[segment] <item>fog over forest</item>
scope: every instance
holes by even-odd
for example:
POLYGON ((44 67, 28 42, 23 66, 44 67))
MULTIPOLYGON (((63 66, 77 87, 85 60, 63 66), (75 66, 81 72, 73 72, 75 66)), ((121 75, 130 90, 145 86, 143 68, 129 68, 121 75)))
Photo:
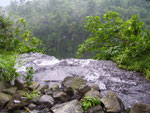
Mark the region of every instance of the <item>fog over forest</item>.
POLYGON ((150 21, 149 3, 148 1, 140 0, 35 0, 31 1, 25 0, 12 0, 11 3, 10 2, 10 0, 1 0, 0 5, 6 6, 5 9, 8 12, 12 15, 14 15, 18 17, 21 17, 25 19, 27 23, 27 27, 33 32, 33 35, 42 40, 43 44, 43 45, 46 49, 46 53, 50 55, 53 55, 59 58, 75 57, 75 54, 77 50, 78 45, 82 43, 87 38, 89 34, 83 27, 86 22, 85 21, 85 17, 88 16, 101 16, 108 11, 117 11, 124 20, 125 20, 129 19, 131 15, 135 15, 136 14, 140 16, 140 19, 146 23, 147 28, 149 28, 150 21), (10 3, 11 4, 9 6, 8 3, 10 3))
POLYGON ((33 32, 33 35, 42 40, 43 44, 46 49, 46 53, 57 57, 60 58, 75 57, 75 54, 77 50, 79 44, 81 44, 89 35, 89 34, 83 27, 85 24, 85 17, 88 16, 98 16, 102 17, 102 15, 109 11, 117 11, 123 19, 123 20, 127 20, 128 19, 133 15, 137 14, 140 18, 140 20, 145 22, 146 27, 149 28, 150 21, 150 4, 148 1, 144 0, 35 0, 31 1, 21 0, 17 2, 16 0, 12 1, 10 5, 5 8, 11 15, 15 15, 15 16, 24 18, 25 19, 27 23, 27 27, 33 32))

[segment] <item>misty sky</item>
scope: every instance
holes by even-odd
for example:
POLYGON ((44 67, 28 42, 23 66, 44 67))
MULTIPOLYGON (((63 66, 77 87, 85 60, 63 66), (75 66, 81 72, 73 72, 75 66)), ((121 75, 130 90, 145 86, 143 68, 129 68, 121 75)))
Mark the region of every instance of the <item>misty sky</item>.
POLYGON ((11 0, 0 0, 0 6, 5 6, 9 4, 11 0))
MULTIPOLYGON (((0 0, 0 6, 6 6, 9 5, 10 2, 14 0, 0 0)), ((26 0, 26 1, 29 1, 29 0, 26 0)), ((18 2, 19 0, 17 0, 18 2)), ((30 1, 31 1, 31 0, 30 1)))

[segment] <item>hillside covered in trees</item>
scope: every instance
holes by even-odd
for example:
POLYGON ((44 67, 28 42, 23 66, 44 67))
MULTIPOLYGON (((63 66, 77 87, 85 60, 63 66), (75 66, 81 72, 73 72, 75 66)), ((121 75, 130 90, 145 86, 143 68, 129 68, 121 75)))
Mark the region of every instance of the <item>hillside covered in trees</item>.
POLYGON ((55 56, 59 58, 63 58, 74 57, 78 47, 78 45, 82 43, 89 36, 89 32, 88 32, 82 27, 86 24, 85 17, 88 16, 98 16, 102 17, 102 15, 109 11, 117 11, 120 15, 120 17, 124 20, 128 20, 131 16, 136 14, 139 15, 140 20, 145 22, 145 28, 146 26, 149 30, 150 28, 150 2, 145 0, 34 0, 32 1, 20 0, 20 2, 13 0, 10 5, 6 7, 6 10, 10 13, 8 14, 16 15, 16 16, 24 18, 27 22, 27 27, 33 32, 33 36, 35 36, 42 40, 47 54, 55 56))

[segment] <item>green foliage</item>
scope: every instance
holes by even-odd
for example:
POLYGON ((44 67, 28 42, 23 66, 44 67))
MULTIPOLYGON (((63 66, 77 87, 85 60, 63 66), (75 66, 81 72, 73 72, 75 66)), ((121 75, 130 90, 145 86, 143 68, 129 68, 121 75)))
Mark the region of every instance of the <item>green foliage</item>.
POLYGON ((94 107, 101 104, 100 100, 97 99, 91 96, 88 96, 83 99, 82 100, 82 106, 84 111, 86 111, 90 108, 94 107))
POLYGON ((125 48, 121 53, 114 57, 112 59, 116 61, 120 67, 121 67, 131 70, 142 72, 143 72, 149 80, 150 76, 150 72, 149 74, 150 68, 150 63, 149 65, 150 60, 149 55, 150 57, 150 43, 149 39, 150 37, 149 32, 145 32, 144 34, 143 32, 143 37, 139 38, 136 42, 129 47, 125 48))
POLYGON ((31 85, 32 84, 34 71, 33 67, 28 67, 26 68, 27 72, 25 76, 24 74, 24 80, 27 87, 31 85))
POLYGON ((97 53, 95 57, 94 55, 94 59, 98 59, 101 60, 99 59, 109 60, 114 56, 115 56, 121 53, 122 52, 122 48, 118 46, 113 46, 115 47, 110 47, 110 48, 104 51, 102 52, 104 53, 97 53))
MULTIPOLYGON (((20 1, 22 2, 16 1, 12 1, 10 5, 6 8, 9 13, 13 14, 26 19, 28 28, 33 31, 34 36, 35 36, 42 40, 44 44, 47 48, 46 53, 50 55, 53 55, 60 58, 69 57, 74 57, 77 49, 77 46, 80 44, 88 37, 89 33, 83 30, 83 26, 86 22, 84 20, 86 16, 101 16, 100 17, 108 11, 116 11, 120 13, 120 18, 121 16, 123 20, 127 20, 131 17, 130 16, 134 14, 139 15, 140 19, 140 20, 144 21, 149 29, 150 29, 150 2, 149 2, 145 0, 43 0, 35 0, 31 1, 20 1)), ((107 14, 108 17, 104 17, 108 19, 110 18, 107 14)), ((107 37, 107 29, 105 29, 106 33, 107 37)), ((97 18, 97 23, 98 21, 98 17, 97 18)), ((117 26, 113 26, 114 28, 117 26)), ((95 25, 97 24, 92 23, 95 25)), ((118 15, 113 15, 116 16, 118 15)))
POLYGON ((99 59, 111 59, 117 62, 119 66, 127 69, 132 70, 143 72, 147 75, 147 78, 149 78, 149 74, 150 66, 148 62, 150 61, 149 57, 150 47, 150 40, 149 42, 150 37, 150 33, 148 30, 144 29, 144 22, 140 22, 138 16, 136 15, 131 16, 130 20, 124 21, 119 16, 119 14, 113 11, 112 11, 105 13, 102 20, 97 16, 93 17, 91 16, 86 19, 87 23, 85 27, 90 33, 90 37, 81 45, 79 47, 77 54, 80 57, 86 51, 95 53, 94 58, 99 59))
POLYGON ((100 51, 104 52, 104 50, 108 49, 110 47, 116 46, 117 44, 120 40, 118 37, 118 30, 119 30, 121 26, 120 25, 122 24, 122 20, 119 16, 119 14, 113 11, 111 11, 103 15, 104 23, 101 20, 99 16, 94 16, 96 17, 89 16, 86 18, 87 24, 84 26, 86 30, 90 32, 90 38, 87 39, 83 44, 79 46, 79 48, 77 52, 77 56, 80 57, 85 51, 89 51, 94 52, 100 51))
MULTIPOLYGON (((46 53, 60 58, 67 57, 73 57, 78 45, 84 41, 90 33, 90 38, 87 39, 84 44, 80 45, 77 54, 78 56, 82 56, 83 53, 89 51, 86 54, 87 57, 92 56, 96 56, 93 58, 102 59, 112 59, 116 61, 122 67, 135 70, 138 70, 145 73, 149 76, 149 66, 147 62, 149 61, 147 56, 149 52, 149 46, 148 35, 149 33, 144 30, 143 25, 150 29, 150 3, 146 0, 43 0, 35 0, 33 1, 22 1, 20 2, 12 1, 10 5, 6 8, 9 13, 16 15, 27 20, 27 27, 33 31, 33 35, 39 37, 44 43, 47 48, 46 53), (85 32, 82 26, 84 25, 88 32, 85 32), (86 19, 87 25, 84 20, 86 16, 88 16, 86 19), (116 11, 120 13, 120 17, 117 12, 113 12, 116 11), (110 10, 112 12, 105 13, 110 10), (143 60, 144 57, 147 60, 143 60), (139 62, 141 63, 134 63, 139 62)), ((29 45, 25 46, 18 47, 18 51, 22 53, 25 52, 35 51, 34 47, 31 49, 29 45)), ((28 43, 24 40, 28 40, 27 35, 23 38, 25 43, 21 43, 20 45, 25 45, 28 43)), ((8 42, 13 44, 14 42, 18 43, 18 41, 13 41, 9 40, 8 42)), ((20 19, 20 23, 24 24, 26 22, 20 19)), ((31 46, 36 43, 30 43, 31 46)))
POLYGON ((15 54, 15 56, 13 52, 8 52, 1 50, 0 51, 1 55, 0 53, 0 79, 3 80, 10 81, 15 79, 19 76, 21 76, 16 72, 16 68, 14 68, 14 67, 16 60, 17 56, 19 55, 15 54))
MULTIPOLYGON (((40 45, 42 45, 41 40, 38 39, 34 37, 30 38, 31 36, 31 31, 25 29, 25 21, 23 18, 17 19, 12 19, 11 17, 7 16, 6 16, 4 12, 0 12, 0 79, 8 81, 15 80, 19 75, 20 77, 19 73, 16 72, 17 69, 15 67, 17 56, 22 53, 35 52, 41 52, 41 50, 36 47, 40 45)), ((32 68, 28 68, 27 71, 27 76, 25 79, 27 83, 27 85, 30 85, 30 80, 31 82, 33 72, 32 68)))
POLYGON ((38 50, 37 46, 42 44, 40 40, 34 37, 33 36, 30 40, 31 32, 31 31, 25 29, 26 24, 24 23, 26 23, 24 19, 23 18, 15 19, 13 20, 11 17, 5 16, 6 15, 2 12, 0 12, 0 48, 6 51, 15 51, 21 53, 25 53, 33 51, 34 52, 38 51, 39 53, 39 48, 38 50))
POLYGON ((30 100, 36 99, 40 97, 41 93, 35 90, 31 91, 33 92, 27 93, 27 92, 22 95, 26 97, 30 100))

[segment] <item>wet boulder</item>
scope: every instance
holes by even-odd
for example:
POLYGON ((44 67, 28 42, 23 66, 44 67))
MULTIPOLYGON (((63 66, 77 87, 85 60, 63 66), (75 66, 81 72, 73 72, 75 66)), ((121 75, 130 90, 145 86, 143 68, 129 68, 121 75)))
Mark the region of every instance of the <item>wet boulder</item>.
POLYGON ((81 96, 86 93, 86 92, 90 90, 90 87, 87 85, 85 80, 84 80, 80 77, 66 77, 62 83, 62 87, 64 91, 65 92, 71 96, 73 96, 76 92, 76 94, 80 94, 81 96))
POLYGON ((14 95, 16 93, 17 89, 17 87, 10 87, 12 88, 3 89, 2 92, 3 92, 10 95, 14 95))
POLYGON ((80 77, 66 77, 62 83, 62 85, 64 89, 70 87, 75 90, 78 90, 79 89, 81 85, 85 85, 86 83, 87 82, 80 77))
POLYGON ((39 100, 39 103, 42 103, 46 105, 46 103, 49 107, 50 106, 54 104, 54 99, 49 95, 43 95, 39 98, 38 102, 39 100))
POLYGON ((4 93, 0 92, 0 110, 3 106, 4 108, 4 105, 12 99, 12 96, 9 95, 4 93))
POLYGON ((46 94, 51 95, 53 95, 53 93, 57 92, 61 89, 59 89, 59 85, 57 84, 53 84, 53 85, 49 87, 46 91, 46 94))
POLYGON ((0 81, 0 91, 4 89, 9 88, 11 87, 9 83, 5 81, 0 81))
POLYGON ((66 102, 70 99, 68 95, 64 92, 60 91, 56 92, 53 93, 53 98, 54 98, 56 102, 60 102, 61 103, 66 102))
POLYGON ((135 103, 132 108, 131 107, 130 113, 150 113, 150 105, 149 104, 141 103, 135 103))
POLYGON ((50 109, 54 112, 52 113, 83 113, 83 110, 81 104, 78 100, 75 100, 61 104, 56 105, 50 109))
POLYGON ((124 111, 124 106, 122 102, 116 95, 116 93, 109 91, 101 100, 105 106, 106 107, 106 111, 112 113, 124 113, 125 109, 124 111))
POLYGON ((102 97, 101 93, 99 91, 92 89, 86 93, 85 94, 83 97, 83 98, 89 96, 91 96, 95 98, 100 100, 102 97))
POLYGON ((78 90, 79 94, 82 95, 83 95, 91 89, 92 88, 85 84, 83 85, 81 85, 78 90))
POLYGON ((101 106, 100 105, 98 106, 93 107, 83 113, 104 113, 104 112, 101 106))

